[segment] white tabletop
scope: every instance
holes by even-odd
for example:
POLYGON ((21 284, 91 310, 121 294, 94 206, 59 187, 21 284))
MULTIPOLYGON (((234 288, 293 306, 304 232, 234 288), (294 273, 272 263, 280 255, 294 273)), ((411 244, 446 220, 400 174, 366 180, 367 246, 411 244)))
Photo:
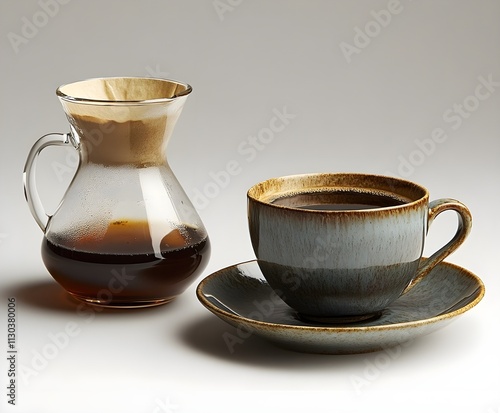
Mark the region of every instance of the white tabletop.
MULTIPOLYGON (((500 411, 498 292, 500 279, 494 260, 498 257, 500 152, 500 102, 499 3, 483 0, 474 2, 346 1, 327 2, 219 0, 200 2, 30 0, 0 4, 2 71, 1 83, 0 162, 2 213, 0 217, 0 300, 1 382, 0 411, 26 412, 213 412, 296 411, 311 410, 349 412, 374 411, 442 411, 496 413, 500 411), (474 217, 474 228, 466 243, 447 260, 468 269, 483 279, 487 292, 482 302, 446 328, 421 338, 392 355, 383 352, 348 356, 311 355, 282 350, 252 335, 230 350, 222 337, 236 330, 209 312, 196 300, 195 287, 202 278, 223 267, 254 258, 247 230, 246 189, 268 177, 298 173, 347 171, 391 174, 415 181, 429 188, 432 198, 453 197, 468 205, 474 217), (146 310, 82 312, 49 275, 40 258, 41 233, 23 200, 22 171, 28 150, 39 136, 51 132, 67 132, 68 126, 54 91, 59 85, 86 78, 123 75, 168 77, 189 83, 194 87, 168 147, 170 166, 197 208, 212 241, 212 257, 206 270, 184 294, 168 305, 146 310), (8 298, 16 300, 16 408, 8 405, 8 298), (270 122, 279 112, 285 119, 283 127, 270 132, 270 122), (230 182, 217 182, 217 174, 231 168, 230 182)), ((41 157, 38 171, 40 191, 48 211, 56 207, 69 181, 74 158, 70 151, 53 149, 41 157)), ((457 221, 453 214, 442 214, 431 227, 425 253, 429 255, 452 236, 457 221)))

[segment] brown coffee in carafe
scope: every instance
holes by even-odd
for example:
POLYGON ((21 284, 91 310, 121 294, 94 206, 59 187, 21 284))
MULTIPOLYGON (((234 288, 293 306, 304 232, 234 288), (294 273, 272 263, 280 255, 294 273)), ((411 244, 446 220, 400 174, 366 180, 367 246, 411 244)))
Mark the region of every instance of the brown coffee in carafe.
POLYGON ((203 269, 204 265, 200 266, 203 257, 209 255, 210 247, 208 238, 199 234, 194 228, 186 227, 173 230, 162 239, 156 253, 153 247, 148 222, 120 220, 112 222, 102 237, 89 234, 73 241, 61 240, 64 247, 54 241, 44 238, 42 246, 42 258, 48 270, 57 282, 73 295, 88 302, 107 306, 138 307, 142 301, 149 306, 155 301, 159 304, 163 304, 181 293, 203 269))

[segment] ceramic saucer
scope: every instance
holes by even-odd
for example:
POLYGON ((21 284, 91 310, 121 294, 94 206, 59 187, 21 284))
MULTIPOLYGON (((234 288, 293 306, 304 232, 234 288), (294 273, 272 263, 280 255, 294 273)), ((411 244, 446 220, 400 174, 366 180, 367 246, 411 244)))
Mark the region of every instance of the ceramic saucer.
POLYGON ((259 267, 258 262, 254 260, 229 267, 218 271, 205 278, 197 287, 197 297, 205 307, 223 320, 236 327, 264 338, 281 347, 302 352, 334 354, 349 354, 376 351, 404 344, 418 337, 440 329, 479 303, 485 292, 484 284, 479 278, 464 268, 448 263, 440 263, 421 282, 383 311, 379 318, 354 324, 347 324, 336 326, 312 323, 300 319, 296 312, 283 302, 266 281, 259 267))

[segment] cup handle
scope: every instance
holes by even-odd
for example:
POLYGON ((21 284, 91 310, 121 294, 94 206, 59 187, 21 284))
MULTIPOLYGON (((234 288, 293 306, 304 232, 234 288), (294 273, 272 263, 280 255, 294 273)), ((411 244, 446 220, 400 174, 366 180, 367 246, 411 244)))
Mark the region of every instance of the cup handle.
POLYGON ((23 175, 24 193, 31 212, 35 220, 44 233, 51 216, 46 213, 38 193, 36 186, 36 161, 41 151, 48 146, 64 146, 69 145, 78 150, 80 146, 70 133, 61 134, 59 133, 51 133, 43 136, 34 144, 29 153, 25 165, 23 175))
POLYGON ((458 213, 458 227, 455 236, 445 245, 428 258, 421 261, 416 277, 413 279, 403 292, 405 294, 423 279, 436 265, 442 261, 462 244, 470 232, 472 225, 472 216, 468 208, 464 204, 454 199, 444 198, 430 202, 428 211, 427 230, 438 215, 442 212, 448 210, 452 210, 458 213))

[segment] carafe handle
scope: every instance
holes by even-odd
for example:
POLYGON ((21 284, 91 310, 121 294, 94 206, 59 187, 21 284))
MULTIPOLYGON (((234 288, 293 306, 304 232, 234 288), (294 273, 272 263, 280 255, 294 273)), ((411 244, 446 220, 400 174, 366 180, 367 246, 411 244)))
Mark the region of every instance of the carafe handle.
POLYGON ((25 165, 23 175, 24 190, 25 196, 31 212, 35 220, 44 233, 51 216, 46 213, 40 198, 36 185, 36 161, 41 151, 45 148, 52 145, 59 146, 64 146, 69 145, 78 150, 79 145, 70 133, 61 134, 59 133, 52 133, 43 136, 34 144, 29 153, 25 165))

